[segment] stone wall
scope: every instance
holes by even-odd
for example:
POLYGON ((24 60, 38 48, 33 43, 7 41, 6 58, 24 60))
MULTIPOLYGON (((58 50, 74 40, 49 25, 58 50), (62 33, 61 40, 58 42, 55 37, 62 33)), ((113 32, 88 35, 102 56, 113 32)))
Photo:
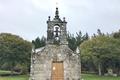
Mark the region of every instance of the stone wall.
POLYGON ((74 53, 71 49, 69 49, 67 45, 46 45, 45 47, 39 50, 37 51, 39 52, 37 52, 32 55, 31 66, 31 75, 30 80, 51 80, 52 62, 55 61, 63 61, 64 67, 64 80, 80 80, 80 67, 81 69, 80 64, 80 58, 79 54, 74 53))

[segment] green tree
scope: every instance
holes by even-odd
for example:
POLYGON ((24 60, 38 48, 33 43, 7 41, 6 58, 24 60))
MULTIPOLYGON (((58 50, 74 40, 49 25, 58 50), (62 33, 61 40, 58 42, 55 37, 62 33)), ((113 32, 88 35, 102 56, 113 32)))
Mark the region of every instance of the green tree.
MULTIPOLYGON (((31 47, 32 47, 31 43, 25 40, 24 40, 20 37, 19 36, 8 33, 1 33, 0 36, 0 64, 8 64, 6 65, 10 67, 7 67, 11 70, 12 74, 14 69, 15 67, 15 66, 19 65, 18 64, 27 68, 28 69, 29 67, 28 66, 30 65, 31 47)), ((23 68, 22 71, 23 73, 23 68)))
MULTIPOLYGON (((102 75, 102 69, 103 65, 102 65, 106 58, 107 60, 111 59, 111 61, 114 59, 119 59, 120 53, 120 41, 111 37, 103 35, 97 35, 96 37, 92 37, 92 38, 82 43, 80 47, 81 51, 82 60, 92 60, 94 64, 94 66, 95 64, 98 70, 99 75, 102 75)), ((107 67, 110 67, 111 63, 110 65, 107 67)))
POLYGON ((113 37, 117 39, 120 39, 120 30, 117 32, 113 33, 113 37))
POLYGON ((71 50, 75 51, 77 47, 76 42, 76 40, 73 34, 68 34, 67 41, 68 39, 68 45, 71 50))
POLYGON ((75 37, 74 35, 69 33, 67 37, 68 43, 69 48, 73 50, 74 52, 78 46, 83 42, 84 42, 84 41, 89 39, 88 33, 87 32, 84 36, 80 30, 78 33, 77 32, 75 37))
POLYGON ((35 49, 42 47, 46 45, 46 38, 43 36, 41 39, 38 37, 34 40, 31 42, 35 45, 35 49))

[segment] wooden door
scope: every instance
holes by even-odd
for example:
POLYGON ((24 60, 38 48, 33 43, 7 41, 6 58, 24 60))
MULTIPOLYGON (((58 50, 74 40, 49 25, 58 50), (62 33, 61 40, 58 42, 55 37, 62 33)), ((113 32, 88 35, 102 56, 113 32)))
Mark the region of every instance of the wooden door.
POLYGON ((52 63, 52 80, 64 80, 64 72, 63 61, 58 61, 60 62, 56 61, 52 63))

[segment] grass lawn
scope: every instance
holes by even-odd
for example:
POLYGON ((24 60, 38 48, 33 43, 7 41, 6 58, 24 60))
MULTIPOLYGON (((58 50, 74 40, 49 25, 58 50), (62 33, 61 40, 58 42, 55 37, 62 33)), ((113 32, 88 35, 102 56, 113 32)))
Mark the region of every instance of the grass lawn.
MULTIPOLYGON (((0 80, 28 80, 30 78, 28 76, 24 75, 20 75, 18 76, 0 76, 0 80)), ((12 71, 8 71, 0 70, 0 75, 3 74, 10 74, 11 72, 12 71)))
POLYGON ((10 71, 0 70, 0 74, 10 74, 12 72, 10 71))
POLYGON ((28 76, 22 75, 18 76, 12 76, 4 77, 0 77, 0 80, 28 80, 29 79, 28 76))
POLYGON ((82 76, 83 80, 120 80, 120 77, 115 77, 105 76, 101 76, 90 74, 82 74, 82 76))
MULTIPOLYGON (((88 74, 82 74, 82 76, 83 80, 120 80, 120 77, 107 77, 103 76, 101 77, 96 75, 88 74)), ((16 76, 10 77, 11 76, 5 77, 0 77, 0 80, 28 80, 29 79, 28 76, 22 75, 18 76, 16 76)))
MULTIPOLYGON (((82 79, 85 80, 120 80, 120 77, 111 77, 101 76, 90 74, 82 74, 82 79)), ((28 80, 30 78, 26 75, 19 75, 17 76, 8 76, 0 77, 0 80, 28 80)), ((11 72, 9 71, 4 71, 0 70, 0 74, 7 74, 11 72)))

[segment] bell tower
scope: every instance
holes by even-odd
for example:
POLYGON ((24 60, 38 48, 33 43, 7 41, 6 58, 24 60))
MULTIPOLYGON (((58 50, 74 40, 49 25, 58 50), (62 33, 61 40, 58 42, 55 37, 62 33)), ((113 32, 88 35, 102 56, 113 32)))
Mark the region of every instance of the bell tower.
POLYGON ((50 18, 50 16, 48 17, 47 26, 47 44, 54 44, 67 45, 68 44, 67 40, 67 36, 66 25, 67 23, 64 16, 63 20, 60 19, 59 14, 58 8, 56 8, 55 15, 55 16, 52 21, 50 18))
POLYGON ((30 80, 81 80, 80 78, 81 73, 80 68, 81 70, 81 64, 79 52, 77 53, 73 51, 68 47, 67 36, 67 32, 66 27, 67 23, 64 17, 63 20, 60 19, 59 14, 58 8, 56 8, 55 15, 56 16, 52 19, 51 20, 49 16, 47 22, 47 42, 46 46, 36 49, 35 49, 31 55, 31 67, 30 76, 30 80))

